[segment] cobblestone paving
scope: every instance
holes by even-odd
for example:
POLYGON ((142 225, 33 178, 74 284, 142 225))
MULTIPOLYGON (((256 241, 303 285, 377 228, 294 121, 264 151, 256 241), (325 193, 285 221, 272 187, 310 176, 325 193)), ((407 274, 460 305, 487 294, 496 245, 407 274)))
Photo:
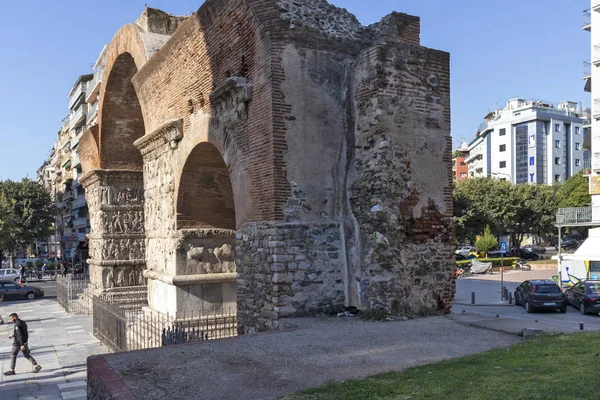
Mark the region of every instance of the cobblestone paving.
POLYGON ((86 387, 86 360, 89 355, 108 353, 108 349, 93 336, 91 316, 68 315, 55 300, 39 299, 40 300, 7 302, 0 303, 0 313, 5 321, 5 325, 0 325, 0 399, 5 400, 22 400, 37 399, 44 400, 69 399, 78 400, 87 398, 86 387), (13 325, 8 322, 8 314, 15 312, 27 323, 29 328, 29 343, 32 355, 43 369, 37 374, 32 373, 32 364, 19 353, 14 376, 3 375, 10 368, 10 350, 13 341, 7 337, 12 333, 13 325))

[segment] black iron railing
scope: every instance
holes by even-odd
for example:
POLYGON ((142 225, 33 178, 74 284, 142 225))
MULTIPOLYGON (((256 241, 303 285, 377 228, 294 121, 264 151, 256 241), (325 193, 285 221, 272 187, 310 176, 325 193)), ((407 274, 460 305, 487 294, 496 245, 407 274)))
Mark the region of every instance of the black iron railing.
POLYGON ((176 315, 165 314, 150 310, 148 307, 123 307, 123 302, 104 295, 93 296, 93 319, 94 335, 112 350, 117 352, 159 347, 163 346, 193 342, 200 342, 220 338, 231 337, 238 335, 237 324, 237 318, 235 312, 230 310, 222 311, 180 313, 176 315))

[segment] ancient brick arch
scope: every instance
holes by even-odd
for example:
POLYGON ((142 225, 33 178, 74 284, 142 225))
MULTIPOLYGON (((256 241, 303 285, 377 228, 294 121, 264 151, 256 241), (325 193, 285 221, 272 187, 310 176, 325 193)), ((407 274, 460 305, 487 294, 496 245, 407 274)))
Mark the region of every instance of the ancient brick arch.
POLYGON ((90 273, 93 286, 103 290, 121 286, 139 285, 145 281, 142 275, 145 266, 145 234, 143 170, 142 156, 132 143, 146 134, 141 106, 131 79, 147 61, 149 57, 167 41, 170 33, 158 34, 148 30, 149 9, 146 9, 136 23, 126 25, 119 30, 108 47, 99 98, 99 125, 90 127, 81 139, 79 149, 85 174, 81 181, 85 188, 90 214, 91 231, 90 236, 90 273))
POLYGON ((99 133, 99 146, 100 164, 103 169, 119 169, 142 170, 142 157, 140 153, 133 145, 134 141, 142 137, 145 133, 143 117, 139 101, 131 80, 137 71, 136 63, 130 53, 122 53, 115 60, 108 71, 108 76, 103 87, 101 97, 99 133))
POLYGON ((217 148, 209 143, 205 142, 197 145, 187 158, 179 181, 177 197, 177 229, 212 228, 236 230, 234 199, 228 169, 217 148))

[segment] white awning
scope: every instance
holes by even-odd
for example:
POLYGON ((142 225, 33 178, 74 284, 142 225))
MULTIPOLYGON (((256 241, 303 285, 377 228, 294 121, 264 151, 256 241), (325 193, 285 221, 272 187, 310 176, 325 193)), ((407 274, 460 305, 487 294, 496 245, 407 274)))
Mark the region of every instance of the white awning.
MULTIPOLYGON (((562 255, 562 260, 585 261, 600 261, 600 236, 598 236, 597 229, 593 229, 589 231, 590 235, 577 250, 576 250, 574 254, 566 254, 562 255)), ((553 259, 558 258, 556 255, 553 259)))

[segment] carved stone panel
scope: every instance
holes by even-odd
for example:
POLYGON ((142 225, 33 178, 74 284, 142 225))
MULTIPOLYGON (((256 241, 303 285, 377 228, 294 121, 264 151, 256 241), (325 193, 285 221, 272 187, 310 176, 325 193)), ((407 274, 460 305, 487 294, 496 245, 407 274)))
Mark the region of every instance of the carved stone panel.
POLYGON ((142 272, 145 266, 145 236, 143 179, 141 171, 106 170, 98 170, 86 175, 81 181, 86 189, 86 196, 90 215, 91 231, 89 244, 90 248, 90 277, 93 284, 101 289, 119 286, 137 285, 141 283, 142 272))

